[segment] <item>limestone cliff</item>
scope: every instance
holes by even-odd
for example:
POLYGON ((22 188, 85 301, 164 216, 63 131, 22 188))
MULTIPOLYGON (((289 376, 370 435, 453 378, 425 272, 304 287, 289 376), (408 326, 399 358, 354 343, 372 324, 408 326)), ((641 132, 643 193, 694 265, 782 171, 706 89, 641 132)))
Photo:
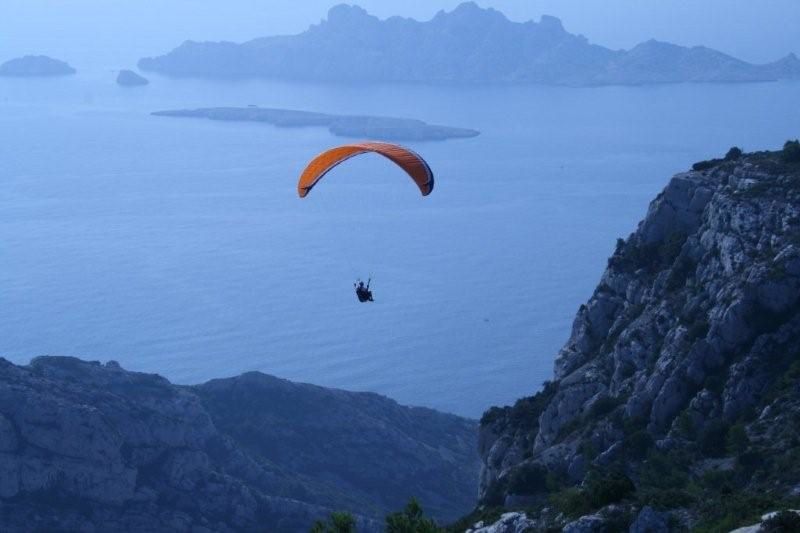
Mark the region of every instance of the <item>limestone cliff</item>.
POLYGON ((513 407, 493 408, 481 420, 480 450, 484 463, 481 479, 482 511, 530 509, 527 516, 508 515, 506 519, 537 529, 569 527, 565 531, 652 531, 697 528, 714 531, 745 524, 769 510, 794 503, 800 492, 800 225, 800 145, 788 143, 784 152, 746 154, 733 150, 726 159, 699 163, 693 171, 675 176, 653 202, 645 219, 627 240, 620 239, 594 294, 579 310, 570 337, 555 361, 555 378, 535 396, 518 401, 513 407), (637 516, 649 525, 636 530, 637 516))

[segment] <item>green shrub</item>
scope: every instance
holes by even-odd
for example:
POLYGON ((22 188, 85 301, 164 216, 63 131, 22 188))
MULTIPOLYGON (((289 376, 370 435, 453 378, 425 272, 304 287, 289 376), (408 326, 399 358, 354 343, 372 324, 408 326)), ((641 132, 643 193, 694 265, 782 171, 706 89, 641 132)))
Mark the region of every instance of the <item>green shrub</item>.
POLYGON ((800 140, 796 140, 792 141, 791 140, 786 142, 783 148, 782 157, 783 161, 789 163, 795 163, 800 162, 800 140))
POLYGON ((735 161, 739 159, 743 155, 743 151, 737 147, 732 147, 727 153, 724 159, 726 161, 735 161))
POLYGON ((621 402, 621 398, 608 396, 603 396, 593 403, 589 409, 588 418, 590 420, 596 420, 608 414, 616 408, 621 402))
POLYGON ((690 342, 705 338, 710 330, 710 325, 706 316, 700 316, 688 327, 687 334, 687 340, 690 342))
POLYGON ((690 458, 686 456, 684 452, 673 452, 669 454, 654 448, 647 454, 647 459, 641 466, 639 470, 639 477, 640 485, 645 487, 662 490, 685 490, 689 484, 690 480, 688 472, 688 466, 691 462, 690 458))
POLYGON ((620 502, 628 496, 634 493, 636 489, 632 481, 622 473, 618 472, 613 472, 602 475, 589 475, 584 490, 587 498, 590 504, 594 509, 598 509, 607 505, 620 502))
POLYGON ((709 374, 705 379, 703 384, 704 388, 713 393, 717 395, 721 395, 723 393, 727 379, 727 377, 718 373, 713 374, 709 374))
POLYGON ((729 452, 736 455, 743 454, 747 449, 750 443, 744 425, 740 424, 735 425, 730 427, 727 433, 726 440, 726 447, 729 452))
POLYGON ((734 472, 727 470, 709 470, 704 472, 700 478, 701 485, 707 489, 716 493, 723 494, 730 494, 734 492, 736 485, 736 476, 734 472))
POLYGON ((574 487, 563 490, 550 496, 550 502, 553 507, 568 517, 575 518, 591 513, 594 510, 588 498, 583 490, 574 487))
POLYGON ((641 492, 639 499, 643 504, 652 506, 659 509, 675 509, 688 507, 695 503, 695 499, 687 490, 673 489, 655 489, 649 488, 641 492))
POLYGON ((627 436, 624 440, 624 445, 626 454, 629 458, 638 460, 646 457, 649 450, 652 449, 655 443, 653 439, 647 431, 643 430, 639 430, 627 436))
POLYGON ((332 513, 327 522, 317 521, 311 528, 311 533, 356 533, 356 521, 350 513, 335 512, 332 513))
POLYGON ((425 516, 423 511, 417 500, 412 498, 403 511, 391 514, 386 517, 386 533, 442 533, 444 530, 437 525, 435 521, 425 516))
POLYGON ((510 410, 508 418, 511 425, 516 428, 523 429, 533 432, 538 429, 539 421, 539 417, 558 391, 558 382, 544 381, 542 390, 533 396, 518 400, 510 410))
POLYGON ((548 478, 548 472, 546 468, 537 464, 525 464, 513 470, 509 476, 508 489, 509 494, 528 495, 543 493, 547 492, 548 488, 547 482, 548 478))
POLYGON ((509 410, 509 408, 497 407, 491 407, 483 414, 480 420, 480 426, 488 426, 505 417, 506 414, 509 410))
POLYGON ((736 492, 728 495, 708 495, 704 498, 699 500, 699 505, 700 520, 692 530, 697 533, 727 533, 737 528, 758 522, 761 515, 774 509, 784 507, 784 502, 780 499, 761 494, 757 494, 741 492, 736 492))
POLYGON ((632 272, 642 268, 646 269, 651 273, 655 273, 667 267, 671 266, 679 254, 688 236, 681 232, 673 232, 662 241, 643 245, 631 241, 618 248, 616 254, 609 259, 609 265, 624 272, 632 272))
POLYGON ((667 280, 666 289, 671 292, 675 291, 685 286, 688 279, 697 269, 697 264, 687 257, 683 257, 677 260, 671 271, 667 280))
POLYGON ((757 469, 761 467, 765 464, 765 458, 762 452, 755 450, 747 450, 737 456, 737 467, 741 469, 743 472, 751 474, 757 469))
POLYGON ((698 441, 699 448, 704 455, 711 457, 723 457, 726 452, 726 442, 729 426, 721 420, 713 420, 708 422, 701 432, 698 441))
POLYGON ((713 160, 701 161, 694 164, 691 168, 695 171, 704 171, 709 170, 713 168, 719 164, 722 161, 718 159, 713 160))

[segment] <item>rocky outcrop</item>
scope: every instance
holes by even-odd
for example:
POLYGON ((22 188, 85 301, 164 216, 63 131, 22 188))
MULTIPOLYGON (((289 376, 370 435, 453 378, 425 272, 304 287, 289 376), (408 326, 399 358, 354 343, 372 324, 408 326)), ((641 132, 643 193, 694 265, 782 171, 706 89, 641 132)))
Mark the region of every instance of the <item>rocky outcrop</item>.
POLYGON ((130 70, 121 70, 118 75, 116 82, 119 85, 125 87, 131 87, 144 86, 149 84, 149 80, 135 72, 130 70))
POLYGON ((629 239, 620 241, 592 298, 579 309, 570 337, 555 361, 555 380, 535 396, 521 400, 513 407, 490 409, 482 419, 480 445, 484 463, 481 479, 482 503, 514 510, 523 502, 536 508, 555 500, 565 515, 554 523, 584 530, 609 519, 597 514, 621 505, 626 529, 647 531, 721 519, 719 513, 732 523, 763 511, 762 505, 780 506, 800 483, 800 441, 791 435, 800 417, 800 166, 780 153, 732 154, 728 159, 696 164, 697 170, 675 176, 650 207, 646 217, 629 239), (726 490, 738 494, 737 511, 731 499, 722 497, 726 490), (671 509, 669 517, 656 514, 671 509))
POLYGON ((45 77, 71 75, 76 73, 75 69, 65 62, 45 56, 37 56, 30 55, 10 60, 0 65, 0 76, 17 77, 45 77))
POLYGON ((467 510, 477 476, 477 458, 472 451, 475 426, 469 421, 427 410, 405 408, 377 395, 349 393, 290 383, 259 374, 192 387, 177 387, 159 376, 127 372, 114 363, 90 363, 71 358, 43 357, 22 368, 0 359, 0 520, 4 531, 307 531, 312 522, 335 510, 349 510, 359 517, 361 530, 376 530, 386 508, 399 507, 413 495, 432 499, 430 507, 442 518, 467 510), (435 496, 445 483, 456 498, 447 501, 435 496))
POLYGON ((203 118, 218 121, 266 123, 280 127, 327 127, 332 134, 340 137, 376 139, 398 141, 441 141, 449 139, 470 138, 481 134, 476 130, 428 124, 420 120, 385 117, 335 115, 314 112, 266 108, 251 106, 246 108, 204 108, 192 110, 173 110, 154 112, 153 116, 188 118, 203 118))
POLYGON ((472 2, 465 2, 450 12, 440 12, 432 20, 424 22, 398 17, 381 20, 357 6, 339 5, 329 11, 327 19, 298 35, 261 38, 244 43, 188 41, 165 55, 140 60, 139 68, 175 76, 222 78, 270 78, 309 81, 380 82, 534 83, 581 86, 683 82, 734 82, 800 78, 800 65, 794 55, 767 65, 754 65, 705 47, 685 47, 654 41, 648 41, 628 51, 611 49, 590 43, 585 37, 569 33, 557 18, 545 15, 539 22, 514 23, 494 9, 483 9, 472 2))
POLYGON ((503 514, 500 519, 493 523, 488 525, 481 521, 475 524, 473 528, 467 529, 466 533, 523 533, 535 529, 536 523, 528 518, 524 513, 513 512, 503 514))

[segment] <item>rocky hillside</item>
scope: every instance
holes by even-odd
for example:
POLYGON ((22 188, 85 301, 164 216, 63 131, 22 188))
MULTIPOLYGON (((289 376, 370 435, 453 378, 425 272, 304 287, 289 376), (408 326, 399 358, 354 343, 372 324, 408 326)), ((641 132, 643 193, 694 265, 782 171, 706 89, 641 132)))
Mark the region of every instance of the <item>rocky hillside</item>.
POLYGON ((476 83, 521 82, 567 85, 633 84, 702 81, 733 82, 800 78, 800 60, 793 55, 767 65, 754 65, 705 47, 690 48, 654 41, 644 43, 628 51, 611 49, 591 43, 584 37, 567 32, 558 18, 544 15, 539 22, 518 23, 509 20, 497 10, 481 8, 473 2, 465 2, 450 12, 440 12, 429 22, 397 17, 381 20, 356 6, 340 5, 331 9, 326 20, 297 35, 260 38, 245 43, 188 41, 165 55, 140 60, 139 68, 175 76, 223 78, 268 78, 315 81, 378 82, 445 82, 476 83))
POLYGON ((162 377, 125 371, 114 363, 90 363, 71 358, 41 357, 22 367, 0 359, 0 522, 2 531, 307 531, 314 520, 327 516, 333 510, 350 511, 359 518, 360 531, 377 531, 385 513, 399 509, 414 495, 442 521, 464 513, 474 505, 479 465, 476 449, 476 423, 425 409, 406 408, 378 395, 346 392, 293 383, 256 373, 194 387, 174 386, 162 377))
POLYGON ((594 294, 578 311, 571 336, 556 359, 554 380, 533 397, 522 399, 511 407, 489 409, 481 421, 480 449, 484 464, 481 477, 481 508, 464 522, 467 526, 482 518, 489 525, 503 512, 528 510, 525 514, 508 514, 486 531, 542 530, 587 531, 726 531, 756 522, 763 513, 793 507, 800 502, 800 207, 800 143, 787 143, 784 152, 745 154, 733 149, 726 159, 698 163, 693 171, 675 176, 651 205, 647 216, 627 240, 620 239, 594 294))

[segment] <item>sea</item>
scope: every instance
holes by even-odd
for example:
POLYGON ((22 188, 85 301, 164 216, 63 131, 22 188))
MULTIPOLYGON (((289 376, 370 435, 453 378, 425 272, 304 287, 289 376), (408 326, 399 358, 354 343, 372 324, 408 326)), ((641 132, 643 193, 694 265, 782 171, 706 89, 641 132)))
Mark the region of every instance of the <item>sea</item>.
POLYGON ((39 354, 118 362, 128 370, 161 374, 175 383, 190 385, 256 370, 299 382, 383 394, 400 402, 477 418, 488 408, 534 394, 552 376, 554 359, 568 338, 577 308, 590 297, 619 238, 629 236, 669 178, 699 160, 722 156, 734 144, 748 150, 777 149, 800 134, 800 83, 708 84, 583 88, 499 85, 363 85, 173 79, 149 74, 150 86, 126 89, 115 85, 115 70, 80 70, 76 76, 48 79, 0 79, 0 356, 23 365, 39 354), (425 199, 401 170, 378 156, 362 156, 337 168, 304 200, 297 198, 296 181, 307 162, 324 149, 349 141, 318 127, 287 129, 269 125, 155 117, 150 112, 169 109, 252 105, 334 113, 395 116, 481 131, 472 139, 407 144, 428 160, 436 176, 436 190, 425 199), (360 305, 352 288, 355 280, 371 278, 376 302, 360 305))

